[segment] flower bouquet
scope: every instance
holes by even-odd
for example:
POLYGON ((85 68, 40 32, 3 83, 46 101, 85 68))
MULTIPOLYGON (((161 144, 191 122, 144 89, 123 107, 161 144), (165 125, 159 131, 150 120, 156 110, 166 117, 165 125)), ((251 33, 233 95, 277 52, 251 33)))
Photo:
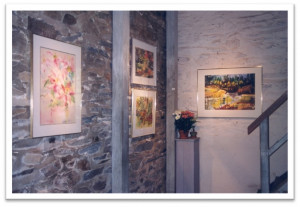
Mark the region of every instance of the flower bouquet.
POLYGON ((187 111, 182 111, 176 110, 173 114, 175 117, 175 128, 179 130, 180 138, 187 138, 188 136, 189 131, 193 126, 196 121, 194 117, 194 113, 191 112, 186 110, 187 111))

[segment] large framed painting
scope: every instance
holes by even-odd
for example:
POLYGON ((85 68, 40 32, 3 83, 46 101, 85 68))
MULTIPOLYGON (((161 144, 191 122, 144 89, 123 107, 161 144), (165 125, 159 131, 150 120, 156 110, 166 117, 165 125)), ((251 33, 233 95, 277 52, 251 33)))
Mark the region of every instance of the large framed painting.
POLYGON ((150 91, 144 90, 132 89, 132 137, 137 137, 146 135, 151 134, 155 134, 155 126, 156 98, 156 91, 150 91))
POLYGON ((262 67, 250 67, 248 68, 237 68, 215 69, 198 69, 198 117, 258 117, 262 111, 262 67))
POLYGON ((156 51, 156 47, 140 41, 136 39, 132 39, 132 69, 131 71, 132 83, 147 85, 156 86, 157 72, 157 66, 156 68, 157 62, 156 51))
POLYGON ((80 47, 35 35, 33 35, 33 52, 32 101, 31 106, 32 110, 32 127, 31 129, 32 137, 38 137, 81 132, 81 49, 80 47))

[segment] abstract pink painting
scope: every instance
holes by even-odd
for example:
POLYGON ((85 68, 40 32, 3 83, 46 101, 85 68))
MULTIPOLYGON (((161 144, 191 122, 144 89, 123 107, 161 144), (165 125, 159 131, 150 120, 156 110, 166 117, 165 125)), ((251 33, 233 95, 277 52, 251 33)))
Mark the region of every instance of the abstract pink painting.
POLYGON ((80 133, 81 131, 81 67, 81 47, 40 36, 33 34, 33 67, 31 99, 31 127, 30 129, 32 137, 41 137, 65 134, 80 133))
POLYGON ((76 109, 75 104, 75 77, 76 72, 75 61, 75 57, 74 55, 50 49, 45 48, 41 48, 40 53, 40 62, 41 66, 40 75, 40 119, 41 125, 65 124, 74 123, 75 121, 75 113, 76 109))

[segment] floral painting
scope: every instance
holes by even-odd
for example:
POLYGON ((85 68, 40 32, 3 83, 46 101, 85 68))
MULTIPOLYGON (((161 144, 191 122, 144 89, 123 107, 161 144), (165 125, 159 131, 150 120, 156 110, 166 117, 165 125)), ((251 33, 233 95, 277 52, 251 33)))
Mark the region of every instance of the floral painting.
POLYGON ((81 47, 33 34, 33 64, 31 108, 31 112, 32 116, 31 121, 32 126, 30 131, 31 137, 41 137, 65 134, 77 133, 81 133, 81 51, 81 47))
POLYGON ((150 97, 137 97, 136 102, 136 128, 141 128, 150 127, 152 126, 153 118, 152 110, 153 104, 153 99, 150 97))
POLYGON ((131 79, 132 83, 145 85, 149 85, 156 86, 157 76, 157 68, 156 47, 136 39, 132 39, 132 60, 131 75, 131 79))
POLYGON ((205 109, 208 110, 255 110, 255 74, 229 74, 225 75, 205 75, 205 109))
POLYGON ((136 57, 135 63, 136 65, 136 70, 135 72, 136 76, 144 77, 149 78, 153 78, 153 67, 154 63, 153 58, 153 52, 152 52, 139 48, 136 47, 135 51, 136 51, 135 57, 136 57))
POLYGON ((132 89, 132 137, 137 137, 155 133, 155 123, 156 103, 156 91, 144 90, 136 89, 132 89))
POLYGON ((40 77, 40 119, 41 125, 58 124, 66 124, 75 122, 75 59, 74 55, 45 48, 41 48, 40 53, 40 62, 41 66, 40 77))

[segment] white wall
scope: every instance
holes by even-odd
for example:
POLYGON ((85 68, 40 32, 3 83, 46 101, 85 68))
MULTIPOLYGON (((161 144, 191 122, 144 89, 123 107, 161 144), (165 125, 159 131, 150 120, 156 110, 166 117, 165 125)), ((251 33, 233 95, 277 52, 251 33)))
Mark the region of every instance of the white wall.
MULTIPOLYGON (((178 69, 178 109, 187 109, 197 111, 197 69, 214 68, 245 67, 263 65, 263 111, 272 104, 287 88, 287 12, 239 11, 232 12, 228 11, 180 11, 178 17, 178 54, 179 58, 178 69)), ((247 127, 255 119, 245 118, 199 118, 196 128, 200 137, 200 193, 240 193, 256 192, 260 187, 259 129, 255 130, 251 135, 247 135, 247 127)), ((271 129, 270 136, 270 145, 283 136, 287 130, 287 103, 270 118, 271 129)), ((287 166, 286 146, 271 158, 271 176, 272 180, 286 171, 287 166), (276 164, 273 159, 279 159, 276 164)))

